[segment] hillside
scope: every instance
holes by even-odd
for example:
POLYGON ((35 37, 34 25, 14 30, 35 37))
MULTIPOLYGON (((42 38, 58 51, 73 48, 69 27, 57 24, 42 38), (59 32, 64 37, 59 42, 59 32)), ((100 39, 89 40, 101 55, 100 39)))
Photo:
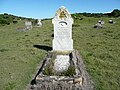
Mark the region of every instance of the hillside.
POLYGON ((34 24, 36 19, 23 17, 13 15, 5 13, 4 14, 0 14, 0 26, 10 25, 10 24, 14 23, 15 24, 22 20, 29 20, 33 22, 34 24))
MULTIPOLYGON (((95 86, 97 90, 119 90, 120 88, 120 82, 119 84, 120 76, 120 66, 119 68, 120 62, 120 32, 120 18, 111 18, 117 23, 113 24, 108 23, 109 17, 101 17, 97 18, 91 17, 87 17, 83 16, 81 20, 79 19, 74 19, 73 31, 74 49, 78 49, 81 54, 84 60, 87 70, 91 76, 91 77, 95 83, 95 86), (98 20, 104 20, 105 22, 104 28, 97 29, 92 27, 97 23, 98 20)), ((24 26, 24 20, 20 20, 19 22, 15 24, 11 23, 10 25, 2 26, 0 28, 0 80, 0 90, 21 90, 25 89, 27 85, 30 81, 32 77, 32 75, 37 72, 35 72, 37 66, 44 57, 48 51, 38 48, 33 47, 36 45, 44 45, 50 47, 52 47, 52 42, 53 36, 52 38, 53 30, 53 26, 51 22, 51 20, 42 20, 43 26, 39 28, 35 27, 31 30, 25 32, 21 32, 17 31, 18 28, 24 26)))

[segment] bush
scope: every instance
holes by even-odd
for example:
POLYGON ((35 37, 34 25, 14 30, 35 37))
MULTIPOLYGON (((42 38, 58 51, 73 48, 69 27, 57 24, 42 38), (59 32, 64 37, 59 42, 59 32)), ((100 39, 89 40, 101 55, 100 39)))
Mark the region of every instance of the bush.
POLYGON ((18 23, 18 21, 13 21, 14 24, 18 23))
POLYGON ((0 24, 3 25, 7 24, 7 25, 11 24, 5 19, 0 19, 0 24))

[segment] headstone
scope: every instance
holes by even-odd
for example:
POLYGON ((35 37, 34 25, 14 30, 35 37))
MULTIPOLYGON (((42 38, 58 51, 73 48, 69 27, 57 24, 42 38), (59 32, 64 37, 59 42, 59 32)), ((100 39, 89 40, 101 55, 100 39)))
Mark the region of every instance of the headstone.
POLYGON ((26 30, 28 30, 32 29, 32 22, 30 21, 25 21, 26 30))
POLYGON ((106 23, 102 20, 98 20, 98 23, 94 25, 94 28, 103 28, 103 25, 106 23))
POLYGON ((102 24, 98 23, 94 25, 94 28, 103 28, 102 24))
POLYGON ((105 23, 103 20, 99 20, 98 23, 102 25, 106 24, 105 23))
POLYGON ((38 19, 38 21, 37 25, 41 27, 42 25, 41 19, 38 19))
POLYGON ((111 24, 114 24, 114 22, 111 18, 108 22, 111 24))
POLYGON ((54 33, 53 46, 53 50, 56 51, 69 51, 73 50, 73 46, 72 33, 72 28, 73 20, 70 14, 67 9, 63 6, 59 8, 56 13, 54 19, 53 17, 52 22, 54 25, 54 33))

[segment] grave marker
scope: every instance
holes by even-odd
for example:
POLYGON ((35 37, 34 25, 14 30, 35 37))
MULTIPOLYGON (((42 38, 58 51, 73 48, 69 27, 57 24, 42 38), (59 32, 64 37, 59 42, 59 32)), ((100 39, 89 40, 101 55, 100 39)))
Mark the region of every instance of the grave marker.
POLYGON ((38 19, 38 22, 37 24, 40 28, 42 25, 41 19, 38 19))
POLYGON ((91 80, 88 75, 84 65, 81 57, 80 56, 78 51, 77 50, 73 50, 72 30, 73 19, 72 19, 70 14, 66 8, 64 7, 60 7, 62 8, 59 8, 52 22, 54 25, 54 32, 53 47, 53 51, 48 52, 48 54, 42 62, 43 62, 38 72, 35 77, 31 82, 32 86, 32 90, 39 90, 37 89, 44 90, 81 90, 94 90, 91 83, 91 80), (57 51, 61 51, 59 52, 57 51), (67 50, 67 54, 66 52, 67 50), (62 54, 61 52, 62 51, 62 54))
POLYGON ((56 13, 54 18, 53 18, 52 22, 54 25, 54 33, 53 46, 53 50, 58 51, 65 51, 68 50, 66 51, 73 50, 73 46, 72 33, 72 28, 73 20, 70 14, 67 9, 63 6, 59 8, 56 13))
POLYGON ((32 22, 30 21, 25 21, 26 30, 28 30, 32 29, 32 22))

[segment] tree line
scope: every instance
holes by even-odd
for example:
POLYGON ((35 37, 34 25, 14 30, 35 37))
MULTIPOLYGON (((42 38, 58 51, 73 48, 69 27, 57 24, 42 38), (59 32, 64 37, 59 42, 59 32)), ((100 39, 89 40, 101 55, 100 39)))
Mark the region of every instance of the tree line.
MULTIPOLYGON (((110 13, 85 13, 87 12, 82 13, 78 13, 72 14, 72 17, 76 19, 80 17, 80 16, 93 17, 120 17, 120 10, 119 9, 115 9, 110 13)), ((81 17, 80 19, 82 19, 81 17)))
MULTIPOLYGON (((38 23, 37 22, 37 19, 22 17, 13 15, 5 13, 4 14, 0 14, 0 26, 9 25, 10 23, 14 23, 14 24, 18 23, 19 20, 28 20, 32 22, 34 24, 38 23)), ((92 17, 120 17, 120 10, 116 9, 115 9, 110 13, 85 13, 87 12, 82 13, 78 13, 72 14, 72 17, 75 19, 81 19, 82 20, 81 16, 92 17)))

